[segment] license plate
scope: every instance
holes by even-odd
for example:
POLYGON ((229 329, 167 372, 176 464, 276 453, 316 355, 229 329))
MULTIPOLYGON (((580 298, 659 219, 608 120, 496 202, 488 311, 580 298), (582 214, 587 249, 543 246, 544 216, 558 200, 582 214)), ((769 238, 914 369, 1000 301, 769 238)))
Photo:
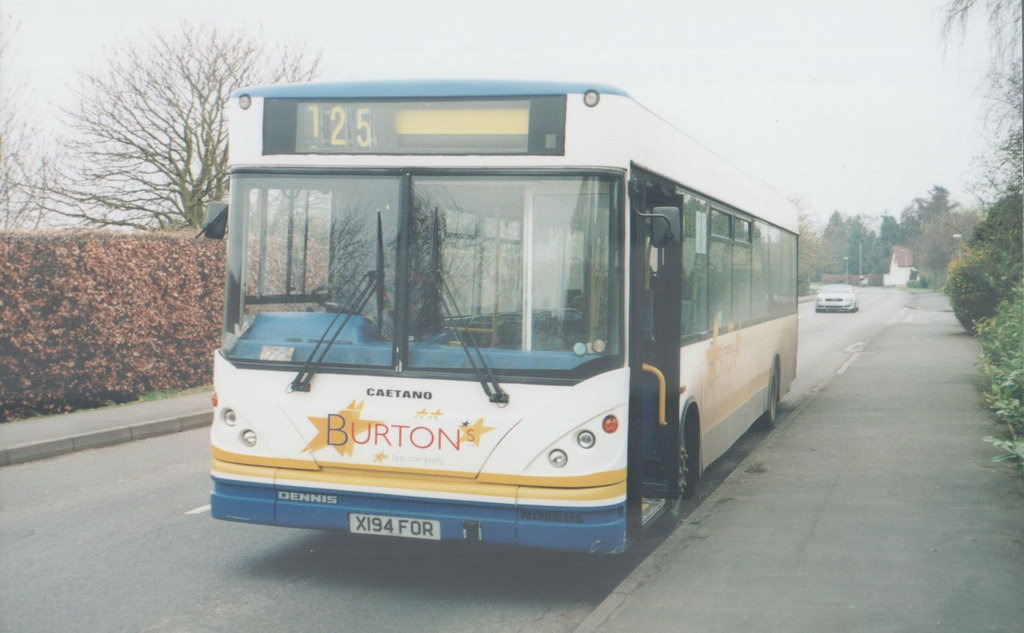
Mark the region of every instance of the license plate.
POLYGON ((440 540, 440 522, 436 520, 415 519, 391 516, 349 513, 349 528, 352 533, 361 534, 388 535, 402 537, 435 540, 440 540))

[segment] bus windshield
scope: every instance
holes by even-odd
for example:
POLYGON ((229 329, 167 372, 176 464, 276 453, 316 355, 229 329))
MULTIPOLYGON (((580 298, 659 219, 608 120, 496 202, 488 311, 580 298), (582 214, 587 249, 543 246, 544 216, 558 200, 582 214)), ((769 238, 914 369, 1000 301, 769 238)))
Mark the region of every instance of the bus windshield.
POLYGON ((317 371, 413 370, 468 373, 473 369, 462 346, 468 344, 480 349, 489 367, 497 374, 581 378, 621 364, 622 240, 617 179, 600 176, 424 175, 407 177, 412 195, 403 195, 403 176, 238 174, 233 181, 232 203, 233 229, 244 235, 244 255, 238 263, 239 314, 227 314, 224 353, 229 360, 285 365, 306 363, 320 342, 317 371))

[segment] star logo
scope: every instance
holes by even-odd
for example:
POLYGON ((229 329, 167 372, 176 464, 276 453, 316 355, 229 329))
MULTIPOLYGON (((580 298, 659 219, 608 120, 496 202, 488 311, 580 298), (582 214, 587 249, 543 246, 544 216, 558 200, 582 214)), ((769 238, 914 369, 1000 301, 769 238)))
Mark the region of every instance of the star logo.
POLYGON ((383 463, 387 457, 387 454, 382 451, 374 456, 374 462, 377 463, 383 463))
POLYGON ((483 435, 493 430, 496 427, 488 427, 484 425, 484 418, 479 418, 474 424, 470 425, 468 421, 461 424, 459 430, 460 438, 460 442, 472 443, 475 446, 479 447, 483 435))
POLYGON ((362 410, 365 403, 353 400, 347 407, 325 417, 307 416, 316 429, 317 434, 304 449, 304 453, 315 452, 330 446, 334 448, 339 455, 351 457, 355 446, 354 437, 371 433, 374 426, 385 423, 379 421, 362 419, 362 410))

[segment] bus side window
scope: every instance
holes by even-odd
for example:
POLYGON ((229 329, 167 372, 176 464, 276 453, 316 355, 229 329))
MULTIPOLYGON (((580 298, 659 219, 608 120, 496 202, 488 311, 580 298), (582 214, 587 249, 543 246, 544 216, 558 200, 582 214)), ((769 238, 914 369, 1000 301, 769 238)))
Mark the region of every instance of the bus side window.
POLYGON ((759 221, 754 221, 751 237, 752 253, 752 266, 751 317, 757 319, 768 317, 769 309, 770 290, 768 285, 771 278, 770 269, 770 261, 768 257, 768 233, 766 223, 759 221))
POLYGON ((682 265, 682 289, 681 332, 683 336, 703 331, 707 328, 707 235, 708 201, 685 193, 683 200, 682 265))

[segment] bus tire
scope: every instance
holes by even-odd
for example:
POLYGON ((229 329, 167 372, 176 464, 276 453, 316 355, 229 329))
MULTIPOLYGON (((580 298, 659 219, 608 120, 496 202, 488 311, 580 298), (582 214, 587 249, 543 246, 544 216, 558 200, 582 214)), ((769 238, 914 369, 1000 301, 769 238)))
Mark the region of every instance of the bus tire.
POLYGON ((699 478, 699 417, 695 407, 690 407, 681 422, 679 435, 680 441, 680 463, 678 473, 678 483, 681 493, 679 497, 669 502, 666 523, 673 527, 680 522, 686 499, 691 499, 695 496, 699 478))
POLYGON ((776 424, 778 403, 780 399, 780 384, 779 371, 780 363, 779 358, 776 356, 773 361, 767 393, 766 406, 764 411, 760 417, 755 421, 755 426, 760 430, 764 432, 770 432, 775 428, 776 424))

